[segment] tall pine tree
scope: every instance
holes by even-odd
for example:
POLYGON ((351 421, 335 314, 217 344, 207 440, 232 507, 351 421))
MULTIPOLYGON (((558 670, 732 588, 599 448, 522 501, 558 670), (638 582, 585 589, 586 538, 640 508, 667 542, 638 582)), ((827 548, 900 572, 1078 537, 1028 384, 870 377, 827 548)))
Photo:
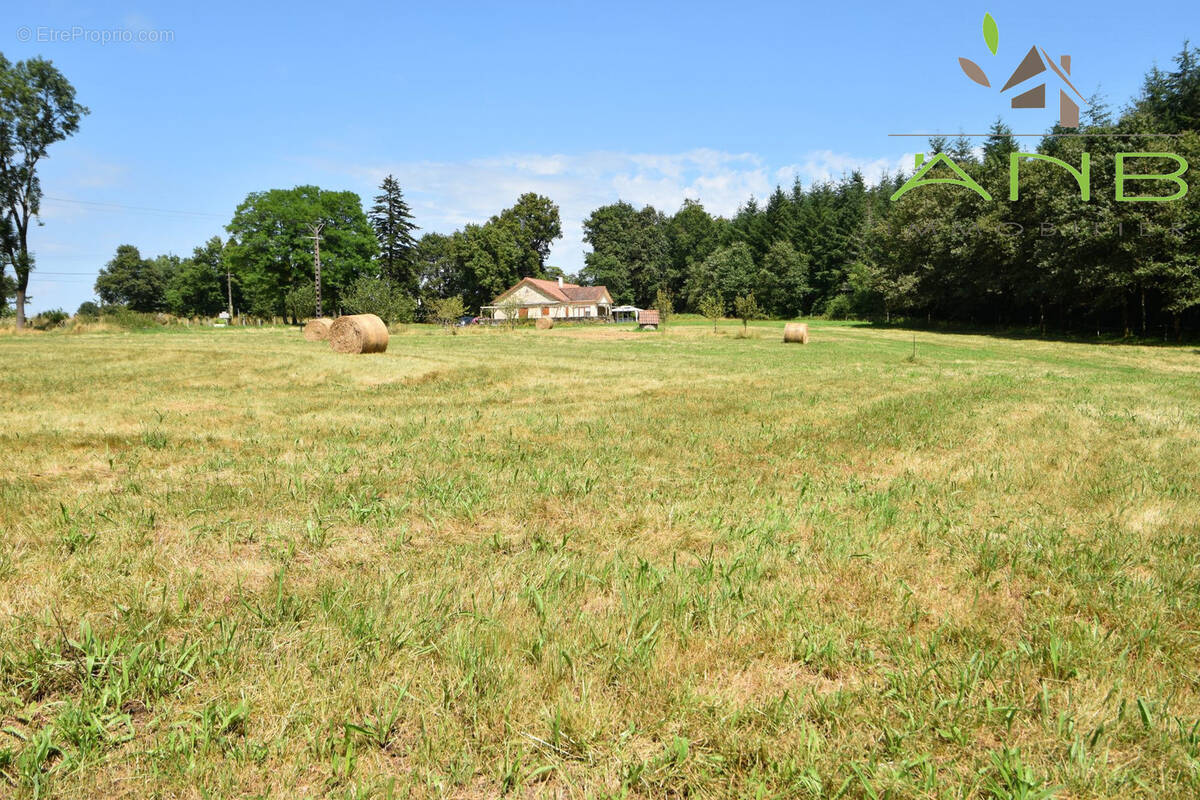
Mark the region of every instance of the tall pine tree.
POLYGON ((413 216, 410 208, 404 199, 400 185, 393 176, 387 175, 380 185, 381 194, 377 196, 369 214, 369 218, 378 240, 380 251, 379 260, 384 276, 395 282, 407 291, 414 294, 417 290, 416 241, 412 233, 419 228, 412 222, 413 216))

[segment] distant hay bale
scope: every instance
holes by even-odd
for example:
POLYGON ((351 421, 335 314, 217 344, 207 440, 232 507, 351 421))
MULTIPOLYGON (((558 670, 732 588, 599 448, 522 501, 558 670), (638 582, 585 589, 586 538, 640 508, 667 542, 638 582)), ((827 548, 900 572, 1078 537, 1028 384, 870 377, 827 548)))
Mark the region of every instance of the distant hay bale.
POLYGON ((330 329, 334 321, 332 318, 323 317, 310 320, 304 325, 303 332, 305 341, 324 341, 328 339, 330 334, 330 329))
POLYGON ((537 330, 548 330, 553 328, 555 323, 551 317, 538 317, 535 324, 537 330))
POLYGON ((784 330, 784 337, 783 341, 786 343, 794 343, 807 344, 809 340, 808 329, 807 325, 802 323, 786 323, 784 330))
POLYGON ((357 354, 380 353, 384 352, 388 346, 389 335, 387 327, 379 317, 373 314, 360 314, 338 317, 331 325, 328 338, 333 352, 357 354))

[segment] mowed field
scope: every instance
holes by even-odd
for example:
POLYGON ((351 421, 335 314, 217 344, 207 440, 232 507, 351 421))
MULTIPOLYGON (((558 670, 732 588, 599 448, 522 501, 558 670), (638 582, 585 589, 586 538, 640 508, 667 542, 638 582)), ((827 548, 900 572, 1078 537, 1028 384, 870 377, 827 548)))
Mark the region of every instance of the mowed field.
POLYGON ((290 329, 211 330, 0 336, 0 797, 523 797, 1180 798, 1200 795, 1200 355, 1196 349, 1090 345, 920 333, 914 363, 911 332, 816 322, 809 346, 782 345, 780 324, 721 326, 679 325, 657 335, 617 327, 448 333, 417 325, 395 334, 384 356, 339 356, 290 329))

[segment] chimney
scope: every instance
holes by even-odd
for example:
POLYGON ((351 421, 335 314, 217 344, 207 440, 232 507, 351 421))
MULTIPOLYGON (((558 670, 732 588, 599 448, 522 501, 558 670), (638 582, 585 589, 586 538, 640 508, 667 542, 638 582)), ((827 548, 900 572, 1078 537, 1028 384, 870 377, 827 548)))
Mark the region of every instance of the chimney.
POLYGON ((562 277, 560 275, 557 280, 558 286, 560 289, 563 288, 564 282, 562 277))

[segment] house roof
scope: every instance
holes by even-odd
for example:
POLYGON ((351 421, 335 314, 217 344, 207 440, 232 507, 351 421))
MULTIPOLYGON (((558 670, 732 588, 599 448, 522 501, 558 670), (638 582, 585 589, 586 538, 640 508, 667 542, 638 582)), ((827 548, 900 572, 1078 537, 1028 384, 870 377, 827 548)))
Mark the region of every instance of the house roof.
POLYGON ((579 288, 577 284, 569 284, 564 282, 563 287, 560 289, 557 282, 552 280, 538 279, 526 277, 516 285, 518 286, 522 283, 529 284, 542 293, 554 299, 567 303, 570 299, 565 290, 572 288, 579 288))
POLYGON ((567 296, 569 300, 576 302, 591 302, 603 300, 607 294, 607 289, 603 286, 564 286, 563 291, 567 296))
POLYGON ((576 284, 563 282, 561 288, 556 280, 548 280, 525 277, 515 285, 499 295, 494 302, 498 303, 505 297, 512 293, 523 284, 528 285, 544 295, 554 300, 565 303, 578 302, 596 302, 601 301, 610 296, 605 286, 583 286, 576 284))

